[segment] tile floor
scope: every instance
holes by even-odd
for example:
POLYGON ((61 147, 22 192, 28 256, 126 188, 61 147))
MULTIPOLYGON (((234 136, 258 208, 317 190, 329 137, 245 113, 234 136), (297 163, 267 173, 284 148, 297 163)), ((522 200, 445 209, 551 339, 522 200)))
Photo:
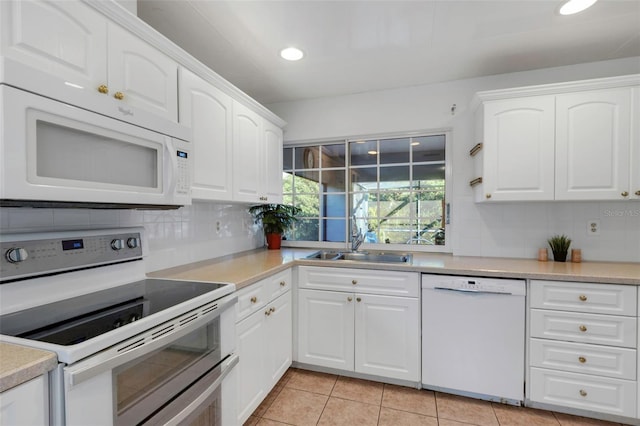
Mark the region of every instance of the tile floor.
POLYGON ((243 426, 314 425, 433 426, 467 426, 471 425, 488 426, 541 426, 552 425, 559 426, 616 425, 612 423, 546 411, 498 404, 441 393, 404 387, 297 369, 289 369, 280 381, 243 426))

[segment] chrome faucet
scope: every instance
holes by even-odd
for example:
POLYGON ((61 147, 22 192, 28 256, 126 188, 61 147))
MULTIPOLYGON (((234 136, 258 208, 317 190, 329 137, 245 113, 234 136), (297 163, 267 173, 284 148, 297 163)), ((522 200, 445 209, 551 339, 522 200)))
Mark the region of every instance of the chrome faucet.
POLYGON ((365 233, 361 232, 358 228, 356 222, 356 217, 354 214, 352 217, 352 224, 351 247, 351 251, 356 252, 360 246, 364 241, 365 237, 365 233))

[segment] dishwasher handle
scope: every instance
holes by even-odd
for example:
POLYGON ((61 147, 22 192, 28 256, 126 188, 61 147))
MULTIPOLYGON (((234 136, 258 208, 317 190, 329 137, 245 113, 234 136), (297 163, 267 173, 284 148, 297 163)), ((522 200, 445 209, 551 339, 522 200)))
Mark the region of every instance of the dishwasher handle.
POLYGON ((477 294, 482 294, 499 295, 510 296, 514 294, 510 292, 491 291, 487 290, 481 290, 462 288, 457 288, 437 287, 433 287, 434 290, 438 290, 455 292, 477 294))

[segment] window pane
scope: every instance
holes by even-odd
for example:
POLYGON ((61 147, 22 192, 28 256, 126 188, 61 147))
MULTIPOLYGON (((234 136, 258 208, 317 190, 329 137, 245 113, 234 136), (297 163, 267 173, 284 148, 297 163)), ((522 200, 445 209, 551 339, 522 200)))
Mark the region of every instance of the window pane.
POLYGON ((315 194, 319 193, 319 171, 302 171, 300 172, 296 172, 294 181, 295 189, 296 194, 315 194))
POLYGON ((346 223, 345 219, 323 219, 323 241, 332 242, 345 242, 345 229, 346 223))
POLYGON ((312 146, 310 147, 297 147, 295 150, 295 169, 304 169, 319 168, 319 146, 312 146))
POLYGON ((285 234, 286 238, 290 240, 301 241, 318 241, 319 237, 319 221, 316 217, 316 219, 302 219, 297 221, 294 225, 294 227, 285 234))
POLYGON ((380 242, 384 243, 399 244, 407 244, 416 233, 416 227, 409 218, 400 218, 396 219, 390 219, 380 220, 379 232, 378 230, 380 242))
POLYGON ((380 190, 397 190, 408 189, 410 181, 409 172, 409 166, 395 166, 391 167, 380 167, 380 190))
MULTIPOLYGON (((378 216, 378 198, 376 192, 362 192, 358 193, 351 193, 352 204, 354 212, 350 216, 355 214, 358 218, 372 216, 378 216)), ((359 226, 363 224, 359 224, 359 226)))
POLYGON ((329 217, 337 217, 344 218, 346 214, 346 194, 335 195, 323 194, 322 197, 323 205, 322 203, 323 209, 322 216, 329 217))
POLYGON ((283 151, 283 169, 286 170, 291 170, 293 167, 293 148, 284 148, 283 151))
POLYGON ((380 207, 380 217, 385 218, 402 216, 406 217, 410 217, 415 210, 413 210, 412 195, 408 192, 385 192, 380 194, 380 199, 379 203, 380 207))
POLYGON ((293 198, 293 194, 283 194, 283 204, 292 205, 294 204, 293 198))
POLYGON ((294 204, 297 207, 301 209, 300 217, 320 217, 320 206, 319 199, 318 195, 312 194, 296 194, 294 204))
POLYGON ((345 143, 326 145, 321 147, 322 151, 322 168, 345 167, 345 143))
POLYGON ((350 165, 375 165, 377 162, 377 141, 360 141, 350 142, 350 165))
POLYGON ((427 136, 412 138, 412 143, 411 143, 413 159, 414 163, 418 162, 445 161, 445 135, 434 135, 432 136, 427 136))
POLYGON ((444 188, 445 170, 445 164, 432 164, 430 165, 417 165, 413 166, 413 185, 414 189, 440 187, 444 188))
POLYGON ((373 167, 371 168, 359 168, 350 170, 352 186, 352 191, 359 191, 366 190, 377 189, 377 168, 373 167))
POLYGON ((402 138, 400 139, 389 139, 380 141, 380 164, 401 163, 408 163, 410 160, 410 138, 402 138))
POLYGON ((322 180, 321 184, 323 192, 346 192, 345 179, 345 169, 341 170, 322 170, 322 180))
POLYGON ((291 193, 293 190, 293 174, 289 172, 285 172, 287 173, 283 173, 282 179, 283 183, 283 192, 286 193, 291 193))

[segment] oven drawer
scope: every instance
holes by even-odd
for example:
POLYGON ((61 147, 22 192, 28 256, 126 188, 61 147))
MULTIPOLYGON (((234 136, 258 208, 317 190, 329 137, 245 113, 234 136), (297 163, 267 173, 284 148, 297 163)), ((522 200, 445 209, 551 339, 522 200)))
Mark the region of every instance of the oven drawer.
POLYGON ((550 340, 530 339, 530 362, 531 366, 609 377, 632 380, 636 380, 636 361, 637 351, 632 349, 577 343, 563 342, 550 340))
POLYGON ((627 317, 608 315, 589 314, 531 309, 531 337, 570 341, 632 348, 636 349, 637 331, 637 319, 633 317, 627 317))
POLYGON ((598 412, 614 414, 629 417, 635 417, 637 408, 637 383, 632 381, 601 377, 536 368, 531 368, 530 383, 530 401, 569 407, 598 412))
POLYGON ((541 281, 531 281, 529 296, 531 307, 536 308, 591 313, 596 313, 629 316, 636 316, 637 308, 636 287, 628 285, 600 284, 573 282, 541 281))

